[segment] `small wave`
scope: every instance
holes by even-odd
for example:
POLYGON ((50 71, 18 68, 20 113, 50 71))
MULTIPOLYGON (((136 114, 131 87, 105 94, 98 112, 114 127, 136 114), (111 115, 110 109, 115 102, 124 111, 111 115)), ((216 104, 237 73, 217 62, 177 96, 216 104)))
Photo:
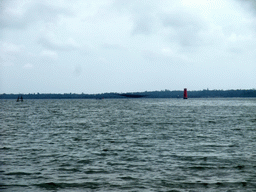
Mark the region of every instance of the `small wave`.
POLYGON ((90 169, 83 172, 86 174, 108 174, 109 172, 103 169, 90 169))
POLYGON ((227 146, 229 147, 239 147, 239 144, 237 142, 236 144, 231 144, 227 146))
POLYGON ((76 141, 82 141, 83 139, 79 137, 73 137, 73 140, 76 141))
POLYGON ((207 166, 193 166, 188 168, 196 170, 200 171, 201 170, 205 170, 218 169, 216 167, 212 166, 211 167, 207 166))
POLYGON ((85 160, 81 160, 77 161, 77 163, 86 164, 90 164, 92 161, 88 159, 83 159, 85 160))
POLYGON ((160 123, 156 123, 156 125, 173 125, 178 123, 170 122, 158 122, 160 123))
POLYGON ((56 183, 50 182, 48 183, 43 183, 34 185, 36 186, 48 189, 57 188, 61 188, 61 185, 56 183))
POLYGON ((230 129, 236 131, 241 131, 243 129, 239 128, 233 128, 235 129, 230 129))
POLYGON ((59 166, 61 167, 70 167, 72 165, 68 163, 64 163, 59 166))
POLYGON ((233 168, 235 168, 240 170, 245 168, 245 166, 243 165, 238 165, 233 168))
POLYGON ((251 122, 256 122, 256 119, 251 119, 251 122))
POLYGON ((31 175, 31 173, 23 172, 11 172, 9 173, 4 174, 6 175, 31 175))
POLYGON ((136 180, 138 179, 128 176, 122 176, 124 177, 119 177, 120 179, 125 180, 136 180))
POLYGON ((82 172, 78 169, 74 168, 60 168, 57 170, 61 171, 74 172, 82 172))
POLYGON ((47 182, 49 183, 44 183, 36 184, 34 185, 41 188, 50 189, 67 188, 80 188, 95 189, 100 188, 103 183, 102 184, 95 182, 76 183, 61 183, 47 182))
POLYGON ((1 147, 0 150, 10 150, 12 148, 6 147, 1 147))
POLYGON ((17 185, 14 184, 12 185, 0 184, 0 191, 2 189, 6 189, 14 187, 23 188, 24 187, 25 188, 29 186, 27 185, 21 185, 15 184, 17 185))
POLYGON ((168 188, 181 189, 205 189, 209 188, 214 189, 227 189, 225 188, 234 189, 244 189, 245 187, 248 188, 248 183, 244 181, 226 182, 207 182, 203 181, 187 182, 173 182, 173 183, 166 181, 162 181, 161 185, 168 188))

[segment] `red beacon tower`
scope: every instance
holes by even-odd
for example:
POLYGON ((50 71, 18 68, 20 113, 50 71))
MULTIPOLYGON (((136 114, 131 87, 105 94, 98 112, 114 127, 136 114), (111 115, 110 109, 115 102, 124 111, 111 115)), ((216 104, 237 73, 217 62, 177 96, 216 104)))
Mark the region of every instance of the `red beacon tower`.
POLYGON ((183 99, 187 99, 188 98, 187 93, 187 88, 184 88, 184 90, 183 99))

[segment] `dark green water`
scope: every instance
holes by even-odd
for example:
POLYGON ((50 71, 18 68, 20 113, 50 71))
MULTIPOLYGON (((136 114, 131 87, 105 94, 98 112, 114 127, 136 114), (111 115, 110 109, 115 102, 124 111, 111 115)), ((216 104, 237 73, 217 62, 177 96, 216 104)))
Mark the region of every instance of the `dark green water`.
POLYGON ((146 191, 255 191, 256 187, 256 99, 242 99, 125 99, 93 100, 26 100, 22 103, 11 100, 0 100, 1 139, 0 156, 0 191, 146 191))

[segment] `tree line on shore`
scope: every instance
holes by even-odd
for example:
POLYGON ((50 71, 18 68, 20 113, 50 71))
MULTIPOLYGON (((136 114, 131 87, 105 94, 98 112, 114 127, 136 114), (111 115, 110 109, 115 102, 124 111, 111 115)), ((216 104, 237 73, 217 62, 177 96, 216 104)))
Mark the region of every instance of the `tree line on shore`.
MULTIPOLYGON (((143 92, 117 93, 108 93, 92 94, 88 94, 80 93, 82 94, 72 93, 57 94, 53 93, 40 93, 18 94, 0 94, 0 99, 16 99, 21 96, 25 99, 104 99, 102 98, 107 99, 113 98, 111 99, 132 98, 182 98, 183 96, 183 90, 181 91, 177 90, 173 91, 167 90, 164 90, 160 91, 147 91, 143 92)), ((218 97, 216 98, 229 97, 256 97, 256 89, 250 89, 244 90, 246 89, 228 90, 212 90, 204 89, 206 90, 192 91, 188 91, 188 98, 213 98, 218 97)))

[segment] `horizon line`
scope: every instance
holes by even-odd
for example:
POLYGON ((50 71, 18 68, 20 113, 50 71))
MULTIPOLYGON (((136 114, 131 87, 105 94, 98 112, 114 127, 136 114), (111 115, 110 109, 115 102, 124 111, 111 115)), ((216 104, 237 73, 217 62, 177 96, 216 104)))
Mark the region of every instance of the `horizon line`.
MULTIPOLYGON (((154 92, 162 92, 167 91, 171 92, 178 91, 182 91, 182 93, 185 88, 181 90, 171 90, 167 89, 163 90, 145 91, 140 91, 124 92, 110 92, 94 93, 83 93, 85 92, 79 93, 70 92, 68 93, 45 93, 47 92, 41 93, 40 92, 34 93, 0 93, 0 95, 5 95, 3 94, 10 95, 20 95, 37 94, 78 94, 91 95, 108 94, 114 94, 133 93, 137 93, 154 92)), ((223 91, 240 90, 256 90, 256 88, 244 89, 208 89, 194 90, 190 90, 186 88, 188 92, 193 91, 223 91)))

